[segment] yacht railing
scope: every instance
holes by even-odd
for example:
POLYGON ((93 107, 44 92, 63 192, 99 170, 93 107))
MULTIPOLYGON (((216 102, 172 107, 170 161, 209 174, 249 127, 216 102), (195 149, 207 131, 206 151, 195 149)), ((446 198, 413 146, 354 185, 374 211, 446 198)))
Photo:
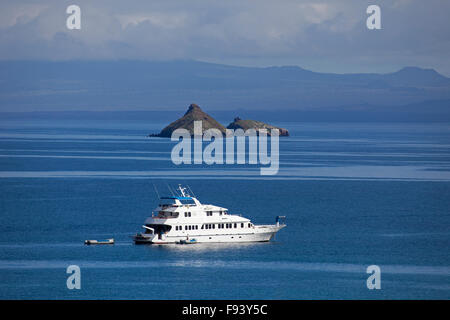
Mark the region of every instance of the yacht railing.
POLYGON ((161 216, 157 215, 159 216, 152 216, 154 220, 155 219, 170 219, 179 218, 176 216, 161 216))

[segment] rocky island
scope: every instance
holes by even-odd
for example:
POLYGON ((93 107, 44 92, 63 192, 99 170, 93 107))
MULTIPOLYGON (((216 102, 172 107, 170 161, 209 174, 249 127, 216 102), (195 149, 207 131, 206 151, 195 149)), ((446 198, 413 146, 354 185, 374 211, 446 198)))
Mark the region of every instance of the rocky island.
POLYGON ((226 129, 242 129, 245 131, 249 129, 255 129, 258 134, 260 129, 267 129, 267 135, 271 135, 271 129, 278 129, 279 131, 279 135, 282 136, 289 136, 289 133, 287 129, 273 126, 260 121, 252 120, 243 120, 238 117, 236 117, 233 122, 228 125, 226 129))
POLYGON ((226 131, 225 127, 218 122, 213 118, 206 113, 196 104, 191 104, 186 112, 183 117, 173 122, 167 126, 158 134, 152 134, 149 136, 156 137, 166 137, 170 138, 174 130, 181 128, 188 130, 193 137, 194 131, 194 121, 202 121, 202 128, 203 132, 208 129, 215 128, 220 130, 224 135, 226 131))
MULTIPOLYGON (((212 128, 218 129, 224 136, 226 132, 225 127, 205 112, 196 104, 191 104, 184 116, 173 122, 161 130, 160 134, 150 134, 149 137, 165 137, 170 138, 175 130, 180 128, 188 130, 193 137, 194 132, 194 121, 202 121, 202 132, 212 128)), ((270 135, 270 129, 280 129, 280 136, 289 136, 288 130, 283 128, 276 127, 259 121, 251 120, 243 120, 238 117, 233 120, 233 122, 228 125, 227 129, 242 129, 245 131, 249 129, 255 129, 258 134, 260 129, 267 129, 267 134, 270 135)))

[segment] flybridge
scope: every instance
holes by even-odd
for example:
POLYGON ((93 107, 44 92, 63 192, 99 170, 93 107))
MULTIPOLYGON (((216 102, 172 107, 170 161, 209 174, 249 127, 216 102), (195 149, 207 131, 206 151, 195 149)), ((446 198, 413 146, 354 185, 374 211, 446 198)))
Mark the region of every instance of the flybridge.
POLYGON ((159 199, 170 199, 185 200, 193 200, 193 198, 191 197, 186 197, 174 196, 172 197, 162 197, 159 199))
POLYGON ((181 205, 189 205, 191 206, 200 205, 200 202, 189 194, 187 193, 187 189, 182 187, 179 185, 178 189, 179 195, 175 195, 173 191, 169 188, 169 189, 172 193, 172 196, 160 197, 160 200, 172 200, 169 205, 176 205, 174 206, 181 205))

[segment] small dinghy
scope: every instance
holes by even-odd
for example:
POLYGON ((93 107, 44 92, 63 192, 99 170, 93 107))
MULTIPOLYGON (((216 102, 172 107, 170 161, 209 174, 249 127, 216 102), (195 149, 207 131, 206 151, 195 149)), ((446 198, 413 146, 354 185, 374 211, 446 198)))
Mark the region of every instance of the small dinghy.
POLYGON ((85 240, 85 245, 103 245, 114 244, 114 242, 115 242, 113 238, 102 241, 96 240, 85 240))
POLYGON ((180 239, 179 244, 193 244, 197 243, 197 240, 195 239, 191 239, 187 240, 181 240, 180 239))

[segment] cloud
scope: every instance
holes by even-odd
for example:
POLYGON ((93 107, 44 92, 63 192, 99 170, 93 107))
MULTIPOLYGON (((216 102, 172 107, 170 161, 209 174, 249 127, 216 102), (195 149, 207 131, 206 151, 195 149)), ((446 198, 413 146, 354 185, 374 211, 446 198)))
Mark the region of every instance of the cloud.
POLYGON ((116 0, 76 1, 82 11, 82 30, 69 30, 64 26, 67 15, 65 10, 73 1, 49 0, 35 1, 29 0, 19 1, 7 0, 0 3, 0 59, 49 59, 53 60, 76 59, 191 59, 229 63, 272 65, 295 64, 321 71, 323 67, 331 71, 386 71, 409 64, 436 68, 450 75, 450 63, 446 57, 450 51, 450 29, 447 14, 450 10, 450 2, 410 0, 378 1, 382 11, 382 30, 370 31, 365 28, 366 8, 372 1, 350 0, 345 1, 243 0, 213 1, 207 0, 175 1, 151 0, 122 1, 116 0))

